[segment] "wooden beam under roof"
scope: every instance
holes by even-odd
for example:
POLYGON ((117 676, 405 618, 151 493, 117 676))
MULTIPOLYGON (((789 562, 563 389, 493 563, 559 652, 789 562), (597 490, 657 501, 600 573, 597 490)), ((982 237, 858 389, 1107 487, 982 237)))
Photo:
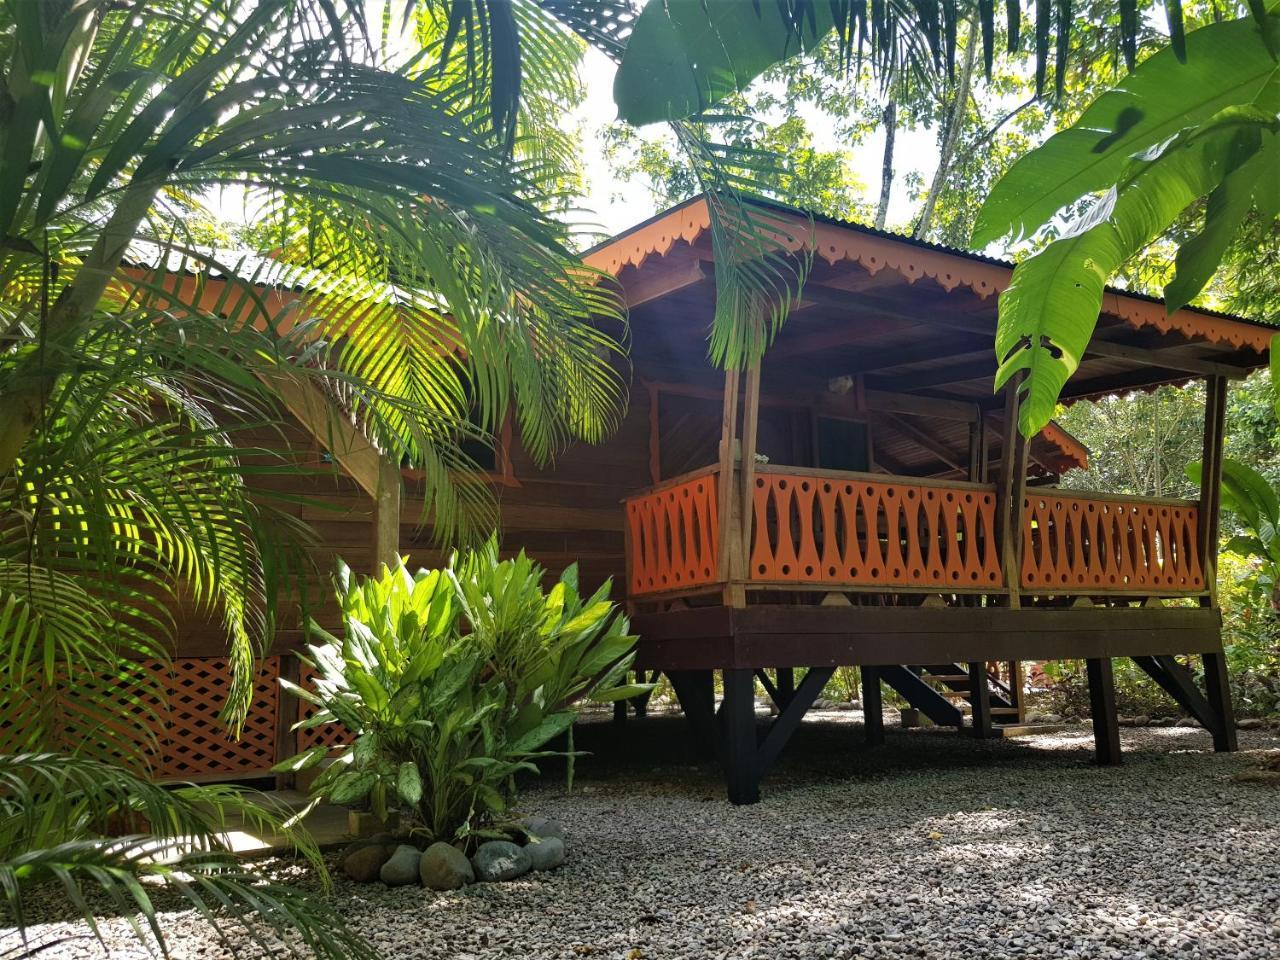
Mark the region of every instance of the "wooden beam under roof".
POLYGON ((957 470, 967 471, 966 457, 953 451, 931 434, 910 422, 892 414, 880 414, 876 419, 912 440, 920 446, 957 470))
MULTIPOLYGON (((1110 359, 1118 359, 1206 376, 1225 376, 1240 380, 1250 372, 1244 368, 1201 357, 1181 356, 1174 352, 1200 346, 1196 341, 1185 339, 1165 347, 1136 346, 1094 337, 1084 355, 1110 359)), ((837 295, 830 299, 835 303, 842 303, 846 308, 854 304, 880 316, 892 317, 917 323, 931 323, 995 337, 995 318, 984 318, 951 309, 938 309, 948 302, 945 298, 934 298, 922 305, 921 310, 905 310, 901 303, 859 293, 841 298, 837 295)), ((1126 326, 1122 330, 1132 330, 1126 326)))
POLYGON ((622 282, 626 303, 630 310, 642 305, 703 282, 714 277, 714 270, 708 272, 701 261, 695 259, 683 262, 664 270, 635 270, 631 279, 622 282))
POLYGON ((273 374, 259 374, 260 378, 275 392, 295 419, 323 445, 337 463, 368 495, 377 499, 387 476, 382 467, 383 455, 355 425, 343 415, 337 405, 312 382, 294 373, 282 370, 273 374))
POLYGON ((969 354, 981 346, 984 353, 991 354, 991 339, 982 342, 974 335, 967 334, 940 340, 922 340, 915 338, 910 344, 865 351, 852 360, 813 354, 821 351, 828 354, 832 348, 856 346, 857 340, 851 340, 846 331, 830 330, 820 337, 816 332, 812 339, 801 343, 799 338, 777 345, 766 354, 766 362, 792 358, 806 360, 806 369, 825 377, 889 371, 898 368, 957 354, 969 354))

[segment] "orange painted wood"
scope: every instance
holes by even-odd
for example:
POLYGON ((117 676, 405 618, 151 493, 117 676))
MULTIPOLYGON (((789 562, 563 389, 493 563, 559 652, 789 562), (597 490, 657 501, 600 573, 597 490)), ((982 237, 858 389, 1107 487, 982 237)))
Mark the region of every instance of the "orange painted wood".
POLYGON ((1198 527, 1199 508, 1195 503, 1135 499, 1055 491, 1028 493, 1022 506, 1023 548, 1021 583, 1025 589, 1056 593, 1140 592, 1182 594, 1200 592, 1206 587, 1200 559, 1198 527))
POLYGON ((678 480, 625 501, 630 547, 630 596, 639 596, 688 588, 717 582, 719 524, 717 471, 700 471, 698 475, 682 481, 678 480))
POLYGON ((226 658, 176 658, 170 670, 160 662, 146 664, 147 668, 163 674, 165 702, 154 705, 164 724, 159 734, 161 755, 155 763, 155 775, 162 780, 214 779, 267 773, 277 760, 275 744, 279 697, 279 657, 271 656, 256 662, 253 699, 240 739, 232 739, 218 717, 230 686, 230 670, 226 658))
POLYGON ((754 478, 753 529, 749 576, 753 580, 860 586, 875 585, 940 588, 1001 588, 1002 580, 995 537, 995 486, 973 484, 953 487, 902 480, 823 476, 817 470, 794 474, 770 471, 754 478))

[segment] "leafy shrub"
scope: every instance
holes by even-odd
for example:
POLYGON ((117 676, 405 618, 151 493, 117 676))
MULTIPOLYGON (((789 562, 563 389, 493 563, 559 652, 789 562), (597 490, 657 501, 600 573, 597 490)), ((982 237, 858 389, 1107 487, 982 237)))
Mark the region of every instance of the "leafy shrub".
MULTIPOLYGON (((1182 713, 1181 708, 1144 672, 1130 658, 1115 658, 1113 664, 1117 710, 1123 716, 1177 717, 1182 713)), ((1047 661, 1042 668, 1049 685, 1047 691, 1035 698, 1035 708, 1074 718, 1087 717, 1090 713, 1090 698, 1084 660, 1047 661)), ((1197 663, 1192 666, 1198 671, 1199 667, 1197 663)))
MULTIPOLYGON (((477 551, 454 554, 445 569, 411 572, 401 564, 377 577, 358 577, 340 566, 336 587, 345 628, 339 640, 312 621, 310 631, 321 640, 305 659, 319 672, 314 691, 286 683, 291 692, 321 708, 305 724, 341 723, 355 736, 313 784, 313 797, 342 805, 368 804, 382 819, 393 809, 407 811, 431 839, 453 840, 494 834, 514 797, 514 774, 523 770, 536 772, 535 760, 552 754, 547 743, 570 728, 577 716, 573 705, 585 698, 608 701, 634 695, 645 688, 620 684, 634 656, 627 621, 609 600, 609 583, 585 600, 578 593, 576 567, 570 567, 547 594, 541 589, 544 570, 524 555, 501 562, 494 542, 477 551)), ((302 770, 323 762, 329 750, 318 746, 283 763, 281 769, 302 770)))

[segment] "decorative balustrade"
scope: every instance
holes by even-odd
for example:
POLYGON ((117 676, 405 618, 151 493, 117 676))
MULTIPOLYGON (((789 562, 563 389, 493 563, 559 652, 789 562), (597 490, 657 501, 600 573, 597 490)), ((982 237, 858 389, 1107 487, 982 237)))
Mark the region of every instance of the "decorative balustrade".
POLYGON ((709 468, 674 479, 625 502, 629 544, 629 583, 631 596, 684 590, 717 582, 719 524, 717 482, 718 470, 709 468))
MULTIPOLYGON (((922 592, 1005 593, 996 528, 996 489, 988 485, 760 464, 752 481, 750 544, 741 581, 749 588, 820 587, 922 592)), ((1041 595, 1102 594, 1194 595, 1205 591, 1198 531, 1198 505, 1192 501, 1158 500, 1044 489, 1029 492, 1023 504, 1020 585, 1024 592, 1041 595)), ((710 467, 666 482, 626 501, 630 596, 681 593, 724 583, 718 564, 719 532, 718 469, 710 467)))
POLYGON ((1021 584, 1025 590, 1049 593, 1195 593, 1205 589, 1198 532, 1199 508, 1195 502, 1130 498, 1103 494, 1079 494, 1056 491, 1028 492, 1023 509, 1021 584))
POLYGON ((755 476, 753 503, 753 534, 748 573, 752 581, 832 585, 919 587, 993 591, 1003 586, 995 534, 995 489, 991 485, 953 484, 871 475, 768 467, 755 476))

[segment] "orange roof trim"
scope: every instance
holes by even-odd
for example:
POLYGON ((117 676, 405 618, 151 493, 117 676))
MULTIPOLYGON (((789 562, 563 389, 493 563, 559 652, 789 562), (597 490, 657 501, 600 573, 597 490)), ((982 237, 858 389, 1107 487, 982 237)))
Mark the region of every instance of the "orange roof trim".
MULTIPOLYGON (((819 221, 808 231, 791 233, 781 228, 785 217, 797 219, 804 215, 802 211, 787 213, 771 205, 763 208, 764 219, 776 218, 771 226, 780 246, 795 252, 807 247, 831 265, 844 261, 856 262, 873 275, 888 267, 912 284, 923 276, 935 280, 948 292, 963 285, 982 298, 1003 292, 1009 284, 1014 266, 903 240, 896 240, 855 226, 819 221)), ((1103 296, 1102 311, 1120 318, 1136 329, 1147 327, 1264 353, 1277 330, 1185 307, 1169 316, 1163 304, 1109 290, 1103 296)), ((584 257, 585 264, 617 276, 628 266, 640 267, 652 256, 665 257, 679 240, 692 245, 711 227, 707 201, 700 196, 598 246, 584 257)))
POLYGON ((1069 460, 1074 468, 1088 469, 1089 463, 1089 451, 1082 443, 1054 421, 1050 421, 1041 431, 1041 435, 1060 449, 1065 459, 1069 460))

